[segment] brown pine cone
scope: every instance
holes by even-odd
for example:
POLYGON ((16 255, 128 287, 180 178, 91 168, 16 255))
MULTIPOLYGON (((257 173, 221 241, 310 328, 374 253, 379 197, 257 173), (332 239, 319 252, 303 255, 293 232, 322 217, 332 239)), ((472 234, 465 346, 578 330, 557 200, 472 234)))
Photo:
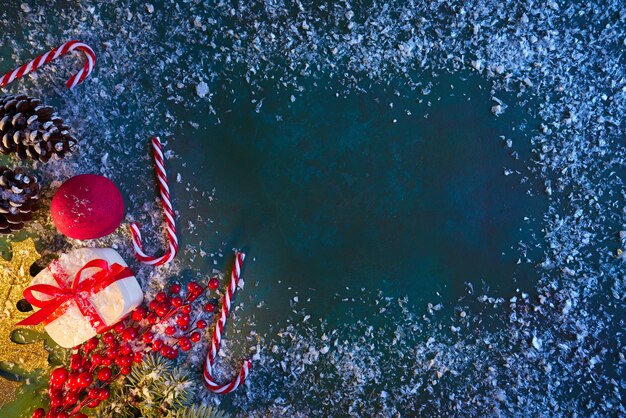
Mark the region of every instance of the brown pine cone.
POLYGON ((8 234, 22 229, 26 223, 32 220, 34 212, 39 209, 40 188, 36 177, 26 174, 24 170, 20 168, 13 170, 6 167, 0 166, 0 234, 8 234))
POLYGON ((16 153, 20 159, 31 158, 45 163, 51 158, 60 159, 73 150, 77 142, 69 133, 69 127, 65 125, 63 119, 54 113, 53 108, 45 105, 38 99, 28 97, 24 95, 8 95, 0 97, 0 153, 5 154, 16 153))

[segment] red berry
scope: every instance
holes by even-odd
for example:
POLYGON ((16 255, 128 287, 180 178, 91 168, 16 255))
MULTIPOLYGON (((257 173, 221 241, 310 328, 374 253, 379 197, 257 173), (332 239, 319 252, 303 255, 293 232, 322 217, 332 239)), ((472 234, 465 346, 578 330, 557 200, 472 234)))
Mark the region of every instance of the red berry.
POLYGON ((171 306, 171 300, 167 299, 165 300, 160 302, 156 305, 155 312, 158 316, 160 311, 163 312, 168 312, 171 306))
POLYGON ((188 292, 192 292, 190 293, 196 292, 201 288, 198 283, 194 282, 190 282, 187 284, 187 288, 188 292))
POLYGON ((200 295, 199 293, 189 293, 187 297, 187 301, 192 302, 196 300, 200 295))
POLYGON ((79 371, 86 371, 90 370, 93 364, 92 363, 90 360, 85 360, 85 362, 84 360, 80 369, 79 367, 79 371))
POLYGON ((190 336, 190 340, 195 343, 199 342, 201 338, 201 334, 198 332, 192 332, 190 336))
POLYGON ((196 322, 196 327, 199 329, 203 329, 207 327, 207 322, 204 320, 200 320, 196 322))
POLYGON ((183 326, 179 326, 179 329, 182 331, 187 331, 189 327, 188 325, 181 325, 183 326))
POLYGON ((99 396, 100 389, 95 387, 89 389, 87 396, 92 399, 98 398, 99 396))
POLYGON ((172 360, 177 358, 179 353, 178 349, 176 348, 171 348, 168 354, 167 358, 172 359, 172 360))
POLYGON ((148 323, 151 325, 153 325, 157 323, 158 319, 157 315, 156 315, 153 313, 152 313, 147 316, 148 323))
POLYGON ((86 403, 89 408, 95 408, 100 404, 100 400, 98 399, 94 399, 86 403))
POLYGON ((145 317, 146 313, 146 312, 143 308, 139 307, 132 312, 131 316, 134 321, 139 322, 145 317))
POLYGON ((99 353, 94 353, 91 357, 91 361, 93 365, 97 366, 101 364, 103 359, 103 355, 99 353))
POLYGON ((132 349, 130 345, 125 345, 120 348, 120 354, 123 355, 128 355, 132 353, 132 349))
POLYGON ((169 311, 169 307, 160 305, 155 309, 155 313, 160 317, 166 316, 169 311))
POLYGON ((115 341, 115 337, 112 333, 108 332, 103 335, 102 340, 103 340, 105 344, 110 345, 115 341))
POLYGON ((107 357, 111 359, 115 359, 118 355, 119 351, 117 348, 110 347, 112 348, 107 349, 106 354, 107 357))
POLYGON ((190 314, 192 309, 192 306, 188 304, 183 306, 182 305, 181 312, 185 314, 190 314))
POLYGON ((93 337, 83 344, 82 348, 84 353, 87 353, 92 351, 98 346, 99 340, 95 337, 93 337))
POLYGON ((173 294, 179 294, 181 290, 181 289, 180 285, 176 284, 173 284, 170 288, 170 293, 173 294))
POLYGON ((171 301, 173 307, 178 307, 182 306, 183 302, 182 298, 177 296, 178 297, 173 297, 171 301))
POLYGON ((152 348, 157 351, 159 351, 163 345, 163 341, 159 339, 155 339, 152 345, 152 348))
POLYGON ((129 367, 123 367, 120 369, 120 373, 124 375, 127 375, 131 373, 131 368, 129 367))
POLYGON ((218 279, 214 277, 209 280, 208 285, 211 290, 216 290, 219 286, 219 281, 218 279))
POLYGON ((60 395, 53 397, 50 398, 50 407, 54 409, 58 408, 58 407, 62 406, 64 398, 60 395))
POLYGON ((156 300, 152 300, 149 304, 149 309, 152 311, 154 311, 158 303, 156 300))
POLYGON ((54 370, 51 374, 50 378, 51 382, 55 382, 64 383, 67 379, 69 375, 68 371, 64 368, 61 367, 54 370))
POLYGON ((214 312, 216 307, 211 301, 204 306, 204 311, 209 312, 214 312))
POLYGON ((67 412, 63 411, 57 413, 56 418, 69 418, 69 414, 67 412))
POLYGON ((64 398, 63 403, 65 406, 70 406, 76 404, 79 400, 78 394, 75 392, 70 392, 66 394, 64 398))
POLYGON ((129 367, 132 365, 133 361, 133 356, 129 355, 122 357, 122 360, 123 358, 122 365, 125 367, 129 367))
POLYGON ((103 381, 108 381, 112 376, 112 372, 110 368, 108 367, 103 367, 98 370, 97 375, 98 380, 103 381))
POLYGON ((46 414, 45 410, 43 408, 39 408, 35 410, 32 415, 32 418, 44 418, 46 414))
POLYGON ((165 330, 165 334, 168 334, 166 335, 171 336, 175 334, 176 330, 177 329, 173 326, 168 326, 165 330))
POLYGON ((122 333, 122 339, 127 342, 133 341, 137 338, 138 332, 139 331, 135 328, 131 327, 125 329, 122 333))
POLYGON ((159 351, 162 356, 167 357, 168 357, 168 355, 170 347, 164 345, 159 351))
POLYGON ((89 386, 90 386, 93 381, 93 377, 92 373, 84 372, 79 374, 78 379, 77 381, 80 387, 85 388, 89 386))
POLYGON ((182 326, 180 327, 188 325, 190 321, 190 316, 187 314, 183 314, 179 316, 176 321, 177 325, 182 326))
POLYGON ((167 295, 163 292, 159 292, 155 297, 155 301, 156 299, 159 303, 160 302, 164 301, 167 297, 167 295))
POLYGON ((64 384, 65 383, 55 382, 50 382, 50 386, 56 389, 60 389, 63 388, 64 384))
POLYGON ((123 322, 120 322, 116 324, 113 329, 114 329, 114 331, 118 333, 118 334, 122 332, 125 328, 123 322))
POLYGON ((99 399, 102 400, 107 400, 109 397, 109 390, 104 388, 101 388, 99 392, 99 399))
POLYGON ((102 359, 101 365, 104 366, 111 366, 113 364, 113 360, 110 358, 106 357, 102 359))
POLYGON ((68 388, 71 390, 78 390, 80 387, 78 382, 78 378, 79 374, 78 373, 74 373, 70 375, 67 382, 68 388))
POLYGON ((147 332, 142 335, 142 340, 144 343, 148 343, 152 341, 154 337, 154 334, 150 332, 147 332))
POLYGON ((73 354, 70 359, 70 368, 73 372, 77 370, 81 367, 82 363, 82 356, 79 354, 73 354))
POLYGON ((137 363, 141 363, 143 359, 143 354, 140 352, 135 352, 133 355, 133 361, 137 363))

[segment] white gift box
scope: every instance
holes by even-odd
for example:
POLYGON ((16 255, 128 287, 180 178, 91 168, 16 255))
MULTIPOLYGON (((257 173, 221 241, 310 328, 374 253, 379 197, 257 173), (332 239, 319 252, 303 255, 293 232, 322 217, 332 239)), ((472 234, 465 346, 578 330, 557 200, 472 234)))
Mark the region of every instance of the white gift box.
MULTIPOLYGON (((115 282, 91 296, 89 300, 107 326, 113 326, 142 303, 143 293, 135 277, 131 276, 115 282)), ((56 343, 65 348, 72 348, 86 341, 96 335, 96 331, 92 326, 88 318, 84 317, 74 301, 64 313, 44 326, 45 330, 56 343)), ((127 268, 126 263, 115 250, 108 248, 84 248, 74 250, 60 256, 58 262, 68 276, 68 288, 76 273, 88 262, 95 259, 103 259, 111 265, 115 263, 127 268)), ((43 284, 58 285, 50 269, 46 268, 34 277, 30 285, 43 284)), ((81 275, 85 278, 89 277, 92 269, 88 269, 81 275)))

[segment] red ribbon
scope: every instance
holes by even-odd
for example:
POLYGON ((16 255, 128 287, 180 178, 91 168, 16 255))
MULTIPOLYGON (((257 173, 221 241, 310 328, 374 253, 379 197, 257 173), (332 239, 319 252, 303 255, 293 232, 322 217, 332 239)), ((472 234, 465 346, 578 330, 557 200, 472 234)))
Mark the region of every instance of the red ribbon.
POLYGON ((109 265, 107 261, 102 259, 94 259, 85 264, 75 275, 71 284, 68 288, 69 277, 57 259, 48 267, 59 286, 44 284, 37 284, 27 287, 23 293, 24 298, 32 305, 41 309, 15 325, 36 325, 40 323, 48 324, 65 313, 72 303, 76 304, 82 315, 88 319, 92 327, 100 334, 108 327, 90 300, 91 297, 115 282, 133 276, 133 272, 127 267, 123 267, 116 263, 109 265), (81 274, 86 270, 91 268, 98 269, 94 274, 85 277, 81 274), (35 296, 34 291, 49 297, 45 299, 41 299, 35 296))

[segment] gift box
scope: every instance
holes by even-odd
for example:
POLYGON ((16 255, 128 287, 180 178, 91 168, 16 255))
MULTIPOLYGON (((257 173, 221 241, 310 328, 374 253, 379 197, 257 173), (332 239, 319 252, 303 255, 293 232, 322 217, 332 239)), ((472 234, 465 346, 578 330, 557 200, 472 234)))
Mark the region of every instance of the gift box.
POLYGON ((113 326, 140 305, 143 299, 143 293, 134 275, 120 255, 115 250, 108 248, 82 248, 64 254, 35 276, 29 287, 24 292, 24 296, 33 306, 35 313, 17 325, 35 325, 43 322, 46 331, 55 342, 66 348, 74 347, 113 326))

